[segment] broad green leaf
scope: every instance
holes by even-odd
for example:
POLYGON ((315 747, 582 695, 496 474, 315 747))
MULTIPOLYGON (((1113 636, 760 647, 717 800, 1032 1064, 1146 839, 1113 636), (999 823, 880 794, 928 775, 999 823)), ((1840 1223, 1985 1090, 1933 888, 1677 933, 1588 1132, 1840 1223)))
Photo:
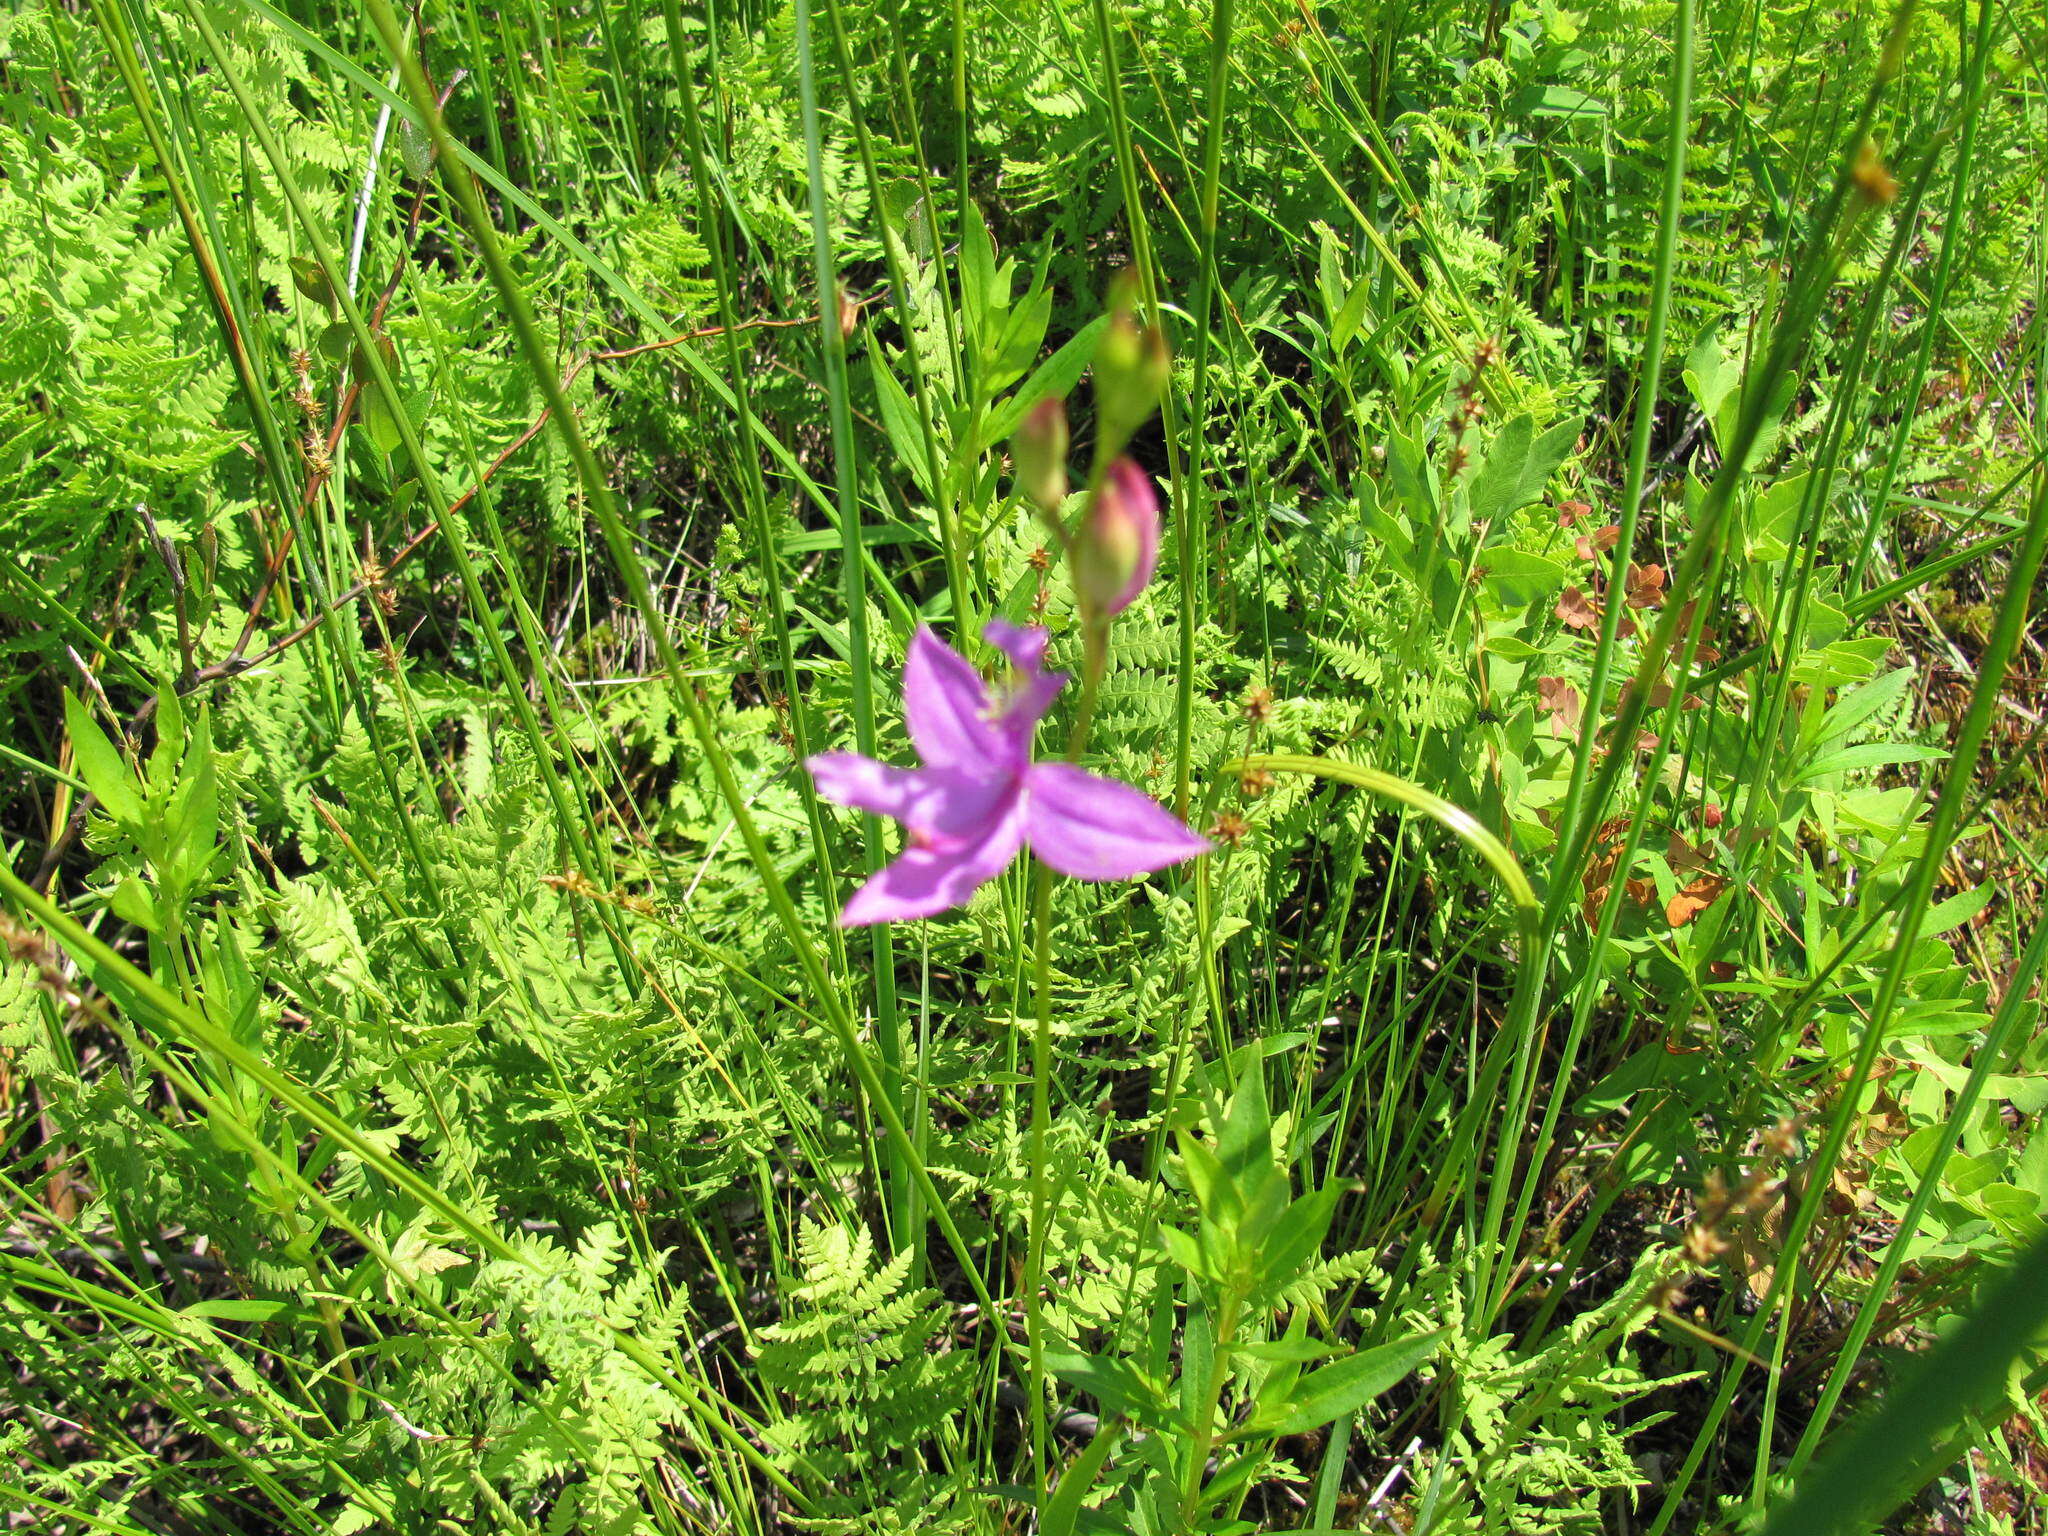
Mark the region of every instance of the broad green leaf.
MULTIPOLYGON (((1725 348, 1717 330, 1710 328, 1697 339, 1687 358, 1681 377, 1700 409, 1710 422, 1717 423, 1724 404, 1729 403, 1741 381, 1740 363, 1725 348)), ((1722 435, 1717 424, 1717 443, 1722 435)))
POLYGON ((401 429, 392 406, 378 386, 371 382, 365 384, 360 399, 361 418, 365 431, 380 454, 388 458, 399 450, 403 442, 401 429))
POLYGON ((67 687, 62 695, 66 727, 72 743, 75 768, 110 816, 132 830, 140 826, 144 815, 140 790, 123 758, 84 705, 67 687))
POLYGON ((1276 1437, 1304 1433, 1352 1413, 1403 1380, 1438 1351, 1445 1337, 1441 1331, 1400 1340, 1352 1356, 1308 1375, 1299 1382, 1292 1402, 1276 1420, 1256 1424, 1260 1431, 1276 1437))
POLYGON ((120 881, 113 891, 109 904, 112 911, 123 920, 147 931, 156 932, 162 927, 154 896, 140 876, 130 875, 120 881))
POLYGON ((1339 1186, 1333 1183, 1297 1199, 1289 1206, 1276 1231, 1262 1242, 1255 1259, 1257 1282, 1263 1294, 1275 1300, 1318 1256, 1336 1209, 1339 1186))
POLYGON ((1972 920, 1986 907, 1998 888, 1989 881, 1941 901, 1928 909, 1923 917, 1919 933, 1922 938, 1937 936, 1948 932, 1972 920))
POLYGON ((1794 782, 1803 783, 1841 772, 1938 760, 1948 755, 1942 749, 1917 744, 1874 742, 1851 746, 1825 753, 1806 764, 1794 782))
POLYGON ((1416 442, 1396 430, 1388 433, 1386 466, 1387 474, 1399 498, 1415 521, 1419 538, 1424 538, 1436 522, 1436 497, 1432 479, 1423 450, 1416 442))
POLYGON ((329 361, 338 364, 346 362, 352 355, 354 348, 353 330, 346 321, 336 321, 323 328, 315 344, 319 353, 329 361))
POLYGON ((1252 1164, 1268 1165, 1271 1160, 1271 1119, 1265 1089, 1263 1059, 1255 1054, 1247 1063, 1237 1083, 1216 1142, 1216 1157, 1232 1178, 1241 1179, 1252 1164))
POLYGON ((1046 359, 1015 392, 989 413, 984 432, 987 441, 1003 442, 1017 429, 1032 406, 1046 397, 1064 398, 1077 384, 1092 359, 1096 343, 1107 321, 1105 317, 1096 317, 1046 359))
POLYGON ((157 695, 158 705, 154 720, 158 739, 149 757, 148 780, 153 787, 161 788, 175 771, 184 751, 185 737, 184 711, 174 683, 167 679, 159 684, 157 695))
POLYGON ((1340 357, 1360 327, 1372 295, 1373 284, 1370 278, 1362 276, 1353 285, 1341 308, 1332 319, 1330 327, 1330 340, 1333 348, 1340 357))
POLYGON ((1802 745, 1810 749, 1819 749, 1849 735, 1881 710, 1899 701, 1915 675, 1912 668, 1902 667, 1894 669, 1843 693, 1815 724, 1802 745))
POLYGON ((1399 514, 1382 506, 1380 500, 1382 481, 1366 478, 1359 483, 1359 509, 1366 529, 1388 547, 1396 557, 1395 569, 1412 579, 1418 573, 1415 567, 1413 534, 1406 522, 1399 514))
POLYGON ((202 879, 213 858, 218 832, 218 792, 207 714, 202 710, 182 770, 183 776, 177 793, 173 796, 166 819, 167 844, 164 855, 166 877, 188 890, 202 879))
POLYGON ((1044 1356, 1045 1367, 1051 1374, 1094 1397, 1109 1412, 1124 1415, 1150 1427, 1158 1427, 1161 1403, 1157 1390, 1125 1359, 1062 1349, 1046 1349, 1044 1356))
POLYGON ((1511 419, 1496 434, 1485 459, 1471 480, 1467 498, 1474 522, 1493 522, 1541 499, 1552 474, 1570 453, 1579 436, 1580 422, 1569 418, 1538 435, 1533 417, 1525 411, 1511 419))
POLYGON ((1033 289, 1009 314, 987 357, 983 388, 991 393, 1005 389, 1025 374, 1043 343, 1052 312, 1052 295, 1049 289, 1033 289))
POLYGON ((1512 104, 1513 110, 1529 116, 1541 118, 1575 118, 1594 123, 1608 114, 1609 108, 1605 100, 1568 86, 1546 84, 1529 87, 1518 94, 1512 104))
MULTIPOLYGON (((1322 1358, 1336 1352, 1338 1346, 1310 1338, 1289 1336, 1278 1340, 1240 1345, 1234 1350, 1235 1354, 1272 1362, 1291 1362, 1300 1363, 1322 1358)), ((1298 1310, 1296 1316, 1306 1316, 1298 1310)))
MULTIPOLYGON (((1508 545, 1489 546, 1479 554, 1477 564, 1488 584, 1506 605, 1520 607, 1548 600, 1563 589, 1568 576, 1566 568, 1558 562, 1508 545)), ((1501 641, 1489 640, 1488 649, 1506 655, 1501 641)))
POLYGON ((1749 553, 1761 561, 1780 559, 1790 546, 1798 514, 1810 476, 1802 473, 1780 477, 1758 491, 1750 505, 1747 523, 1749 553))
POLYGON ((1194 1136, 1182 1132, 1178 1135, 1183 1172, 1202 1212, 1213 1220, 1235 1221, 1242 1209, 1232 1175, 1211 1149, 1194 1136))
POLYGON ((959 268, 961 298, 977 349, 986 352, 991 344, 990 330, 999 323, 1009 300, 1007 289, 1001 286, 991 237, 984 217, 978 205, 970 204, 963 226, 959 268))

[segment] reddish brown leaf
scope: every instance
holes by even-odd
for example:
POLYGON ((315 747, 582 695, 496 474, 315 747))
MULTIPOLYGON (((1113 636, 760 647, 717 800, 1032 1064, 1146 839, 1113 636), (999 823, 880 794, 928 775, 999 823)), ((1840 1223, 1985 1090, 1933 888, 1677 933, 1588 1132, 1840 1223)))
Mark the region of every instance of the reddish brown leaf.
POLYGON ((1537 685, 1540 708, 1550 714, 1553 733, 1559 737, 1577 732, 1582 716, 1582 699, 1576 687, 1565 678, 1547 676, 1538 678, 1537 685))
POLYGON ((1617 525, 1607 525, 1588 535, 1579 536, 1574 542, 1575 549, 1581 559, 1592 562, 1602 553, 1615 547, 1619 540, 1621 531, 1617 525))
POLYGON ((1669 900, 1666 909, 1667 920, 1674 927, 1684 926, 1713 904, 1727 888, 1729 882, 1725 876, 1710 873, 1700 875, 1669 900))
POLYGON ((1640 609, 1655 606, 1663 602, 1666 574, 1661 564, 1637 565, 1631 564, 1628 577, 1626 601, 1630 607, 1640 609))
POLYGON ((1618 861, 1619 850, 1611 850, 1604 856, 1591 862, 1582 874, 1582 883, 1589 892, 1603 891, 1610 883, 1618 861))
POLYGON ((1557 617, 1569 628, 1583 630, 1597 629, 1600 619, 1599 608, 1576 585, 1567 587, 1561 595, 1556 606, 1557 617))

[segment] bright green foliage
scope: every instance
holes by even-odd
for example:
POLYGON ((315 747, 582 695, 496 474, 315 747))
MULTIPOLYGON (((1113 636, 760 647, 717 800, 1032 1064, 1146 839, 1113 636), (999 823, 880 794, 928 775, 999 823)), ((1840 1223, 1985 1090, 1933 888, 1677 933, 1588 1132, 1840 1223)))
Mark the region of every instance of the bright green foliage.
POLYGON ((765 1387, 788 1398, 790 1414, 769 1431, 769 1442, 822 1493, 823 1529, 881 1509, 898 1510, 902 1531, 960 1529, 969 1524, 966 1510, 948 1510, 952 1492, 944 1475, 902 1467, 896 1453, 921 1450, 939 1460, 957 1440, 956 1419, 973 1401, 973 1357, 941 1345, 948 1318, 933 1291, 903 1288, 914 1254, 906 1249, 885 1266, 877 1267, 871 1237, 836 1225, 807 1225, 799 1236, 800 1283, 791 1285, 786 1319, 761 1331, 755 1358, 765 1387))
POLYGON ((1896 1529, 2035 1530, 2033 1420, 2048 1352, 1972 1321, 2048 1230, 2048 1039, 2031 996, 2044 861, 2038 743, 2041 361, 2048 348, 2040 22, 2023 7, 1920 7, 1888 74, 1888 11, 1670 0, 1472 5, 683 3, 518 7, 25 0, 0 21, 0 1193, 0 1507, 18 1528, 74 1533, 1202 1532, 1726 1530, 1787 1507, 1930 1340, 1963 1337, 1967 1368, 1884 1410, 1927 1431, 1895 1464, 1935 1488, 1896 1529), (1075 489, 1125 432, 1167 508, 1160 576, 1117 621, 1079 760, 1184 809, 1214 853, 1127 885, 1004 875, 940 920, 848 934, 831 917, 898 834, 817 802, 800 757, 845 748, 912 761, 896 683, 919 622, 989 665, 981 621, 1042 622, 1071 685, 1037 745, 1063 751, 1089 659, 1059 539, 1017 492, 1009 444, 1047 396, 1066 400, 1075 489), (1107 293, 1120 272, 1173 353, 1158 415, 1095 401, 1107 293), (437 166, 423 100, 440 95, 462 164, 437 166))

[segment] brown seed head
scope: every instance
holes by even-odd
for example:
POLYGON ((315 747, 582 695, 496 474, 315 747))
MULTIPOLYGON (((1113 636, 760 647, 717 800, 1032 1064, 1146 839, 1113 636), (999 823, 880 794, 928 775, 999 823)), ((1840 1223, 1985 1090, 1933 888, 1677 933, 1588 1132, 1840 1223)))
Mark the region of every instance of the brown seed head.
POLYGON ((1275 701, 1272 689, 1265 685, 1257 685, 1247 690, 1243 697, 1242 708, 1246 719, 1256 727, 1271 724, 1275 711, 1275 701))
POLYGON ((1217 817, 1209 830, 1209 836, 1214 840, 1234 848, 1240 845, 1250 830, 1248 822, 1240 815, 1226 810, 1217 817))
POLYGON ((4 946, 11 958, 21 963, 39 966, 53 963, 53 957, 41 935, 5 916, 0 914, 0 944, 4 946))
POLYGON ((1689 1228, 1683 1245, 1686 1257, 1694 1264, 1704 1266, 1710 1263, 1728 1248, 1728 1244, 1715 1228, 1697 1222, 1689 1228))
POLYGON ((1899 189, 1898 182, 1885 165, 1874 141, 1866 137, 1859 148, 1851 176, 1858 193, 1868 202, 1878 205, 1889 204, 1896 199, 1899 189))

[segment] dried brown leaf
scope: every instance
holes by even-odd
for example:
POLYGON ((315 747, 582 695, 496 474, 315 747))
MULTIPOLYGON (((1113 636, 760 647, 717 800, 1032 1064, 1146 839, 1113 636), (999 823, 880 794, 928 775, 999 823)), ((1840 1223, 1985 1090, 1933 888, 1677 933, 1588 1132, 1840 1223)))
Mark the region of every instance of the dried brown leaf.
POLYGON ((1565 678, 1550 676, 1538 677, 1537 688, 1540 708, 1550 715, 1553 733, 1560 736, 1576 733, 1582 719, 1582 698, 1575 686, 1565 678))
POLYGON ((1671 898, 1666 907, 1667 921, 1674 927, 1684 926, 1712 905, 1726 890, 1729 883, 1726 877, 1718 874, 1708 873, 1697 877, 1671 898))

